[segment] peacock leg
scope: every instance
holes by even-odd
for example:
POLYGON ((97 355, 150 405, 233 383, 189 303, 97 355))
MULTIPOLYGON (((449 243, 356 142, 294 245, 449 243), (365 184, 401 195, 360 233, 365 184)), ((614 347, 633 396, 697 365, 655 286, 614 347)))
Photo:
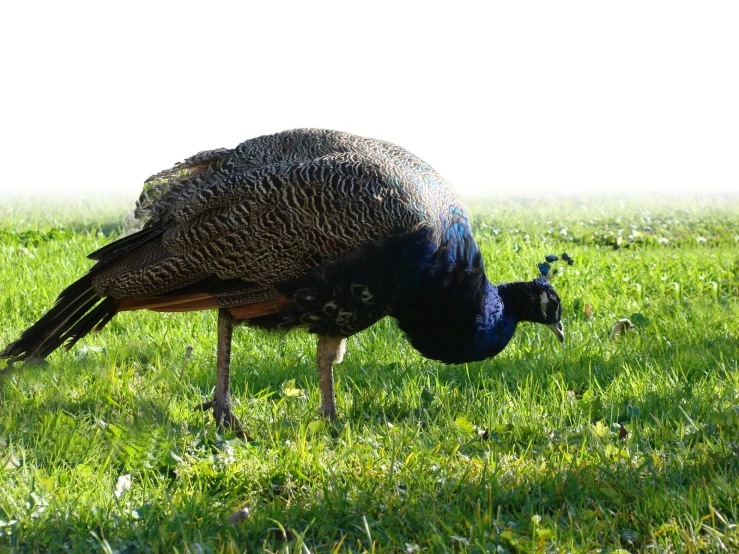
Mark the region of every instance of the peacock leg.
POLYGON ((321 406, 318 412, 333 421, 336 417, 336 409, 334 389, 333 368, 333 363, 341 363, 346 349, 346 338, 342 337, 319 336, 317 348, 317 362, 319 374, 321 398, 321 406))
POLYGON ((233 412, 230 397, 230 365, 232 334, 235 320, 228 310, 221 308, 218 312, 218 336, 217 359, 217 376, 214 399, 197 406, 195 410, 202 410, 213 409, 216 422, 218 429, 229 428, 234 429, 239 437, 251 440, 243 430, 237 418, 233 412))

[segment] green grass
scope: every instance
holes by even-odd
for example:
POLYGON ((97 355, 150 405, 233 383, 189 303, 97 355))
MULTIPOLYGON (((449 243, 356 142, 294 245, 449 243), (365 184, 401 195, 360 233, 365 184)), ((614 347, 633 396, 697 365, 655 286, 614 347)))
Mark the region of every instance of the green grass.
MULTIPOLYGON (((215 318, 213 313, 170 314, 124 313, 69 352, 54 353, 48 365, 0 370, 0 552, 235 552, 252 551, 308 552, 355 551, 400 552, 739 551, 739 200, 729 198, 623 202, 586 199, 475 201, 475 230, 492 281, 534 278, 536 262, 545 254, 569 251, 577 264, 554 283, 563 300, 567 345, 562 349, 547 328, 523 324, 501 356, 479 363, 453 367, 425 360, 407 344, 391 319, 350 339, 347 356, 336 372, 340 421, 332 426, 320 420, 314 337, 297 332, 282 337, 243 327, 236 330, 232 373, 236 412, 256 440, 248 444, 216 434, 210 417, 191 408, 209 397, 215 380, 215 318), (624 316, 640 324, 636 330, 611 339, 611 327, 624 316), (250 516, 234 527, 227 520, 228 514, 247 505, 250 516), (114 493, 121 476, 130 476, 131 488, 114 493), (187 345, 193 345, 193 358, 185 360, 187 345)), ((117 236, 123 204, 40 207, 5 202, 0 211, 0 346, 10 342, 50 306, 59 291, 91 266, 85 255, 117 236)))

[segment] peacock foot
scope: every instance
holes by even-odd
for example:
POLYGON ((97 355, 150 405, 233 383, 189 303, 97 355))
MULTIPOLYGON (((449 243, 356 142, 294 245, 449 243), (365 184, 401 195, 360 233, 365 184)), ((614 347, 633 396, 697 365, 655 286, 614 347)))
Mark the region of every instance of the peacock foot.
POLYGON ((233 412, 230 403, 223 405, 216 402, 216 400, 212 400, 198 405, 193 409, 196 411, 202 411, 213 410, 215 420, 219 431, 226 429, 234 430, 237 437, 244 440, 249 441, 253 440, 242 428, 238 419, 233 412))
POLYGON ((337 418, 337 413, 334 407, 325 407, 323 406, 317 410, 319 414, 327 419, 331 422, 335 421, 337 418))

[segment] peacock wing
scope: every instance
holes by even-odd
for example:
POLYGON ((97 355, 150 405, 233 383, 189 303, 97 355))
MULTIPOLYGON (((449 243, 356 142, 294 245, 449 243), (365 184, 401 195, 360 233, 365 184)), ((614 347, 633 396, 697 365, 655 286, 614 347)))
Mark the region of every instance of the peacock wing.
POLYGON ((231 176, 254 168, 289 162, 312 159, 333 153, 351 151, 359 137, 335 131, 315 129, 297 129, 250 139, 231 149, 219 149, 201 152, 170 168, 154 175, 145 181, 143 190, 131 215, 141 225, 153 226, 168 222, 176 208, 189 198, 196 198, 215 182, 225 181, 231 176))
POLYGON ((306 161, 276 163, 230 174, 201 185, 197 193, 181 197, 171 205, 171 224, 156 238, 126 254, 117 263, 110 263, 94 276, 93 284, 98 294, 126 298, 156 296, 187 288, 189 293, 199 293, 198 284, 218 280, 230 283, 230 289, 219 298, 221 305, 262 301, 275 297, 277 286, 281 283, 301 278, 327 260, 398 229, 415 227, 422 220, 417 207, 402 186, 373 160, 354 152, 323 156, 306 161))

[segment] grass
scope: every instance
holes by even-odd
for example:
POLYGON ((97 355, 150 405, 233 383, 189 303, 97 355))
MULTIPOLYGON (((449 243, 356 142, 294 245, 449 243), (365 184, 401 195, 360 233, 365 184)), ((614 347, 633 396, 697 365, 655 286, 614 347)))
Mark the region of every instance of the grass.
MULTIPOLYGON (((248 327, 236 330, 232 374, 236 411, 256 440, 248 444, 216 433, 210 418, 191 409, 210 396, 215 379, 215 318, 213 313, 170 314, 124 313, 69 352, 52 354, 48 365, 0 370, 0 552, 357 552, 508 552, 739 551, 739 199, 731 198, 662 201, 516 200, 474 202, 475 230, 492 281, 531 279, 542 255, 568 251, 577 263, 554 284, 564 301, 566 345, 563 349, 545 327, 522 324, 507 349, 493 360, 453 367, 423 359, 406 343, 392 320, 385 320, 350 340, 347 356, 336 372, 340 421, 332 426, 320 420, 314 339, 306 334, 270 335, 248 327), (624 316, 639 324, 634 331, 610 338, 611 327, 624 316), (226 517, 245 505, 249 516, 232 526, 226 517)), ((7 201, 0 211, 0 346, 10 342, 49 307, 60 290, 91 266, 85 255, 115 237, 125 208, 119 204, 42 207, 7 201)))

